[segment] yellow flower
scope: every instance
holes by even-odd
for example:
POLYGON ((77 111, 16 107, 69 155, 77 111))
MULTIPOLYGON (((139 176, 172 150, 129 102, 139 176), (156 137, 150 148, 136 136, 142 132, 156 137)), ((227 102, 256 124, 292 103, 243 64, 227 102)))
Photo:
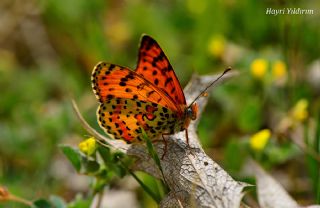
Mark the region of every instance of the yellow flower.
POLYGON ((208 49, 209 53, 215 57, 221 57, 223 54, 225 50, 225 40, 223 36, 219 35, 214 35, 210 40, 208 45, 208 49))
POLYGON ((291 112, 291 114, 294 120, 298 121, 302 121, 301 122, 305 120, 308 116, 308 110, 307 112, 308 105, 308 101, 305 99, 300 99, 295 105, 292 109, 291 112))
POLYGON ((254 77, 258 79, 262 79, 266 73, 268 66, 268 62, 264 59, 255 59, 251 64, 251 73, 253 76, 254 77))
POLYGON ((287 69, 286 65, 283 61, 279 60, 275 62, 274 61, 272 68, 272 75, 275 80, 280 80, 285 78, 287 74, 287 69))
POLYGON ((269 129, 264 129, 251 136, 250 141, 250 147, 254 150, 258 151, 262 151, 266 145, 271 135, 271 133, 269 129))
POLYGON ((79 143, 78 147, 79 146, 80 151, 87 155, 91 155, 95 152, 96 148, 96 141, 94 137, 91 137, 85 140, 80 143, 79 143))

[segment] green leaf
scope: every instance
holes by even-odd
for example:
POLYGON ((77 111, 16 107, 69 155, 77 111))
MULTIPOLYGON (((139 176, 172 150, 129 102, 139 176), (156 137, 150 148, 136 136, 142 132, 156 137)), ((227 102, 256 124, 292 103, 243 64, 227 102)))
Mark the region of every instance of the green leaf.
POLYGON ((151 156, 155 162, 161 172, 162 172, 162 168, 160 162, 160 160, 157 153, 154 148, 150 138, 147 135, 143 129, 142 130, 142 136, 143 138, 146 142, 148 151, 151 156))
POLYGON ((90 207, 90 206, 92 202, 92 197, 91 197, 84 199, 81 195, 77 195, 75 200, 68 204, 68 208, 86 208, 90 207))
POLYGON ((117 163, 117 165, 114 165, 112 168, 113 172, 118 176, 122 178, 123 177, 126 175, 127 171, 121 166, 120 167, 117 163))
POLYGON ((129 173, 133 176, 143 189, 143 190, 151 196, 153 200, 159 204, 161 200, 161 199, 160 195, 159 195, 155 193, 146 185, 137 177, 137 175, 131 171, 129 169, 129 173))
POLYGON ((74 148, 70 146, 64 145, 60 145, 60 147, 65 155, 69 160, 73 166, 77 171, 78 173, 81 169, 81 158, 82 158, 81 154, 79 150, 74 148))
POLYGON ((44 199, 39 199, 35 201, 34 200, 33 205, 37 208, 53 208, 53 207, 49 202, 44 199))
POLYGON ((110 149, 104 146, 100 145, 98 145, 98 149, 97 149, 99 153, 101 156, 101 157, 106 165, 110 162, 111 158, 111 156, 110 149))
POLYGON ((166 185, 168 184, 166 183, 162 168, 162 166, 161 166, 159 157, 156 151, 155 150, 151 140, 147 135, 143 129, 142 130, 142 134, 143 138, 146 142, 148 151, 151 156, 155 162, 159 169, 162 175, 164 182, 165 186, 166 185))
POLYGON ((93 184, 92 185, 92 189, 94 194, 99 192, 103 191, 103 190, 105 187, 110 181, 108 178, 96 178, 93 184))
POLYGON ((60 197, 55 195, 51 195, 50 197, 50 201, 51 203, 54 207, 55 208, 66 208, 66 204, 64 200, 60 197))
POLYGON ((100 165, 97 161, 93 160, 88 160, 87 158, 83 157, 82 160, 83 168, 81 172, 83 172, 87 174, 95 174, 99 171, 100 167, 100 165))
POLYGON ((120 161, 123 162, 123 160, 125 157, 125 155, 121 152, 114 152, 112 156, 112 161, 117 163, 118 162, 120 161))

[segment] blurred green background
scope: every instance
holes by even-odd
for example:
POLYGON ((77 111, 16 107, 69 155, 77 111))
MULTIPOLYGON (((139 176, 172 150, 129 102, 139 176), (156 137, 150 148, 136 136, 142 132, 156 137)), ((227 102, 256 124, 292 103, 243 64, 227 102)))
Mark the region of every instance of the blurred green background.
MULTIPOLYGON (((206 151, 234 177, 240 180, 251 180, 240 172, 246 157, 253 157, 274 173, 282 177, 288 191, 303 204, 320 202, 320 174, 319 170, 320 126, 319 122, 320 94, 320 1, 298 1, 273 0, 263 1, 245 0, 241 1, 225 0, 148 1, 144 0, 121 1, 83 0, 43 0, 21 1, 1 0, 0 8, 0 185, 5 186, 14 194, 30 199, 45 198, 52 194, 59 195, 69 202, 79 193, 86 195, 89 189, 90 178, 76 174, 57 146, 62 143, 76 145, 89 136, 80 125, 71 107, 70 100, 74 97, 87 120, 97 129, 96 114, 97 103, 91 89, 90 75, 95 63, 104 61, 135 68, 140 37, 145 33, 156 39, 167 55, 182 85, 185 86, 193 73, 204 74, 215 74, 230 66, 240 74, 213 89, 210 94, 210 100, 199 126, 199 134, 206 151), (281 15, 266 15, 267 8, 281 9, 290 8, 313 9, 313 14, 281 15), (254 135, 262 129, 269 131, 264 135, 254 135), (298 129, 304 133, 298 134, 298 129)), ((149 200, 139 193, 139 203, 150 208, 149 200)), ((5 207, 15 206, 6 202, 5 207)))

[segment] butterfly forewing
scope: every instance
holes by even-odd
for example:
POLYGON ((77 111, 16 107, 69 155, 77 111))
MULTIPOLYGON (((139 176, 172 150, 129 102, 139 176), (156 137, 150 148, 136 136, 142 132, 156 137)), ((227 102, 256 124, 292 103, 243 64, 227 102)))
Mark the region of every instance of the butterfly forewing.
POLYGON ((133 71, 127 68, 116 65, 100 62, 95 68, 92 74, 92 86, 98 100, 102 103, 108 100, 115 98, 122 98, 133 99, 141 101, 156 103, 167 108, 169 108, 174 112, 179 110, 175 104, 161 91, 151 83, 133 71))
POLYGON ((152 83, 164 92, 168 96, 172 99, 177 106, 181 105, 185 106, 186 102, 184 94, 178 79, 177 78, 173 69, 166 56, 156 41, 149 36, 143 35, 139 51, 139 55, 138 64, 135 72, 141 75, 152 83))

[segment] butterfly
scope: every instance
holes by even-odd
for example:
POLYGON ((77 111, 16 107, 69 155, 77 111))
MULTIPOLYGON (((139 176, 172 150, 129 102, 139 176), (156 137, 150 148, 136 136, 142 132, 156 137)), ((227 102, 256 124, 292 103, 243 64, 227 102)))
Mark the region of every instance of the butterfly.
POLYGON ((194 102, 187 106, 183 91, 179 81, 168 59, 156 41, 148 35, 143 35, 139 49, 138 62, 135 71, 123 66, 102 62, 99 63, 94 67, 91 78, 93 90, 100 104, 97 111, 98 123, 107 133, 112 135, 116 139, 121 139, 128 143, 135 143, 143 140, 142 135, 143 130, 150 139, 155 139, 160 136, 173 134, 182 131, 186 131, 187 143, 188 143, 187 129, 191 121, 197 118, 198 105, 194 102))

